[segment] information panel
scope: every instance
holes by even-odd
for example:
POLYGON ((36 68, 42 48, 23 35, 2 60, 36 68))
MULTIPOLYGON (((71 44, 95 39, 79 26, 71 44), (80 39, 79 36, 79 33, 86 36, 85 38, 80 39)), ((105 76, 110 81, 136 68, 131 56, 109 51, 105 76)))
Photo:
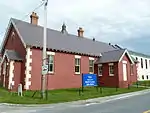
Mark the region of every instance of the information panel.
POLYGON ((88 85, 88 87, 93 86, 98 86, 97 79, 97 75, 95 74, 82 74, 82 85, 83 87, 87 87, 88 85))

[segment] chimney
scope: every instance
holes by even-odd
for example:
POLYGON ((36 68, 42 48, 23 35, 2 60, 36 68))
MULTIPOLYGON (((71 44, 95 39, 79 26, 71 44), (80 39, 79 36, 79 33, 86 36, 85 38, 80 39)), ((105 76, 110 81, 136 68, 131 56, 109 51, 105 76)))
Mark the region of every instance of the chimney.
POLYGON ((31 24, 38 25, 38 20, 39 18, 35 12, 31 12, 33 13, 30 15, 31 20, 31 24))
POLYGON ((79 26, 78 33, 78 37, 83 37, 83 33, 85 31, 80 27, 79 26))

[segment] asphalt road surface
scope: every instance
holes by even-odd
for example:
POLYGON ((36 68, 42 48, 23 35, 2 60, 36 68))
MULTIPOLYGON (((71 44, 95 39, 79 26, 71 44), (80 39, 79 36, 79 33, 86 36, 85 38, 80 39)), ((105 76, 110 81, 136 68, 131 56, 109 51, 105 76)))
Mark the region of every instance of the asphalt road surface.
POLYGON ((62 106, 52 106, 38 107, 15 107, 9 106, 9 107, 4 105, 0 105, 0 113, 150 113, 150 93, 147 93, 147 94, 135 96, 119 100, 114 100, 102 103, 97 103, 81 104, 75 105, 71 104, 66 106, 60 105, 62 106))

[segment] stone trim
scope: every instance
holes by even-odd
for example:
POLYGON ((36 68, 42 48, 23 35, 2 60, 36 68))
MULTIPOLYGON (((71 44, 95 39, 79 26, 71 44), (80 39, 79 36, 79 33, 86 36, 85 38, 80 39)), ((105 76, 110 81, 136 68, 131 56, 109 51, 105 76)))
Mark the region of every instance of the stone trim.
POLYGON ((26 68, 25 73, 25 82, 24 89, 28 90, 30 85, 31 85, 31 80, 30 82, 31 76, 31 72, 32 68, 31 63, 32 65, 32 60, 31 55, 32 57, 32 52, 30 48, 28 48, 30 47, 26 48, 26 53, 27 51, 26 55, 26 59, 25 68, 26 68))
POLYGON ((14 61, 10 61, 9 76, 9 80, 8 89, 9 89, 13 88, 11 87, 14 86, 15 81, 13 80, 14 78, 14 61))

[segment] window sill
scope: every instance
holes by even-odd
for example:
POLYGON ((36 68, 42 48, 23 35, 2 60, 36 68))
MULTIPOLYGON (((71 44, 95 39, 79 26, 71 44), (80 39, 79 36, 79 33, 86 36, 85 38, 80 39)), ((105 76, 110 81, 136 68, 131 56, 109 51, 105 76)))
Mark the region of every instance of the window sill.
POLYGON ((109 76, 114 76, 114 74, 109 74, 109 76))
POLYGON ((80 73, 79 72, 75 72, 75 75, 80 75, 80 73))
POLYGON ((103 76, 101 74, 97 76, 103 76))
POLYGON ((53 75, 54 75, 54 72, 48 72, 48 74, 53 75))

